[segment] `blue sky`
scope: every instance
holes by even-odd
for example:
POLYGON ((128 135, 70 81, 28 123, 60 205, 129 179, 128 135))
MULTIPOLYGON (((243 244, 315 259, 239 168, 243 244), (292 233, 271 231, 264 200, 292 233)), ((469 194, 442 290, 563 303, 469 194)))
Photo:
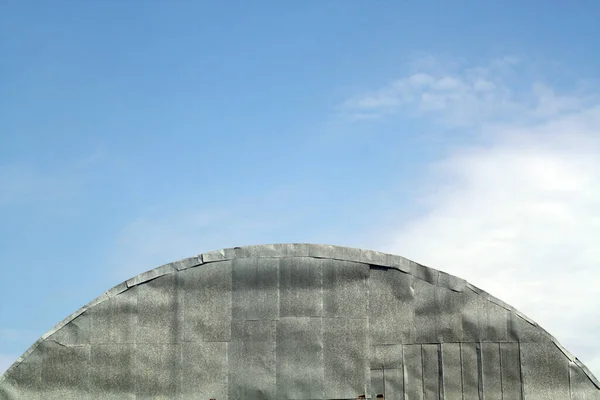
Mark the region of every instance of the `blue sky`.
POLYGON ((0 372, 9 366, 28 346, 57 322, 110 287, 138 273, 170 261, 219 248, 261 243, 304 242, 339 244, 393 252, 468 279, 532 316, 600 376, 600 348, 595 337, 600 325, 594 291, 600 283, 600 254, 591 238, 600 236, 600 113, 599 3, 592 1, 563 2, 479 1, 362 2, 358 1, 251 2, 135 1, 7 1, 0 16, 0 221, 0 372))

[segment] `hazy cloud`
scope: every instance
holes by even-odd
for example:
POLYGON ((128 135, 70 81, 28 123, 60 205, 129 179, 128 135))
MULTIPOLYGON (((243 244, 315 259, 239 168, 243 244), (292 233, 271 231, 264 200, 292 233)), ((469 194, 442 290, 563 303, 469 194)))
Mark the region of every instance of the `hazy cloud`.
MULTIPOLYGON (((600 166, 600 102, 593 103, 593 96, 565 93, 538 82, 524 95, 494 74, 494 67, 467 69, 453 75, 414 74, 388 87, 387 104, 408 104, 406 99, 415 104, 421 115, 460 123, 476 131, 479 144, 467 145, 449 150, 444 158, 430 167, 421 189, 422 197, 416 200, 426 211, 414 217, 410 223, 389 232, 387 250, 462 277, 518 308, 543 326, 600 376, 600 344, 596 341, 600 328, 600 267, 600 166), (520 117, 511 120, 511 109, 520 117)), ((371 101, 374 110, 379 113, 383 107, 375 107, 378 94, 371 101)), ((354 106, 365 109, 368 104, 355 101, 354 106)))
POLYGON ((426 117, 450 127, 471 127, 481 124, 501 121, 508 118, 512 121, 528 121, 556 115, 560 113, 577 110, 591 100, 583 93, 566 95, 557 93, 554 89, 532 74, 516 57, 506 57, 491 61, 487 65, 463 67, 458 61, 440 61, 429 55, 412 63, 411 72, 405 76, 392 80, 385 86, 368 93, 359 94, 346 100, 340 107, 341 113, 354 119, 379 118, 396 114, 415 117, 426 117))

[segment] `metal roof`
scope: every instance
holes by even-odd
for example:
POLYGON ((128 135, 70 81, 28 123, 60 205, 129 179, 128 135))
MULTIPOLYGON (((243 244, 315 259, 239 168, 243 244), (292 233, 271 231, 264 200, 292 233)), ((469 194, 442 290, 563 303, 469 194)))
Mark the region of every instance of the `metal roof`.
POLYGON ((169 264, 141 274, 113 288, 66 318, 43 336, 12 365, 0 379, 0 399, 335 399, 374 398, 381 393, 387 399, 544 399, 600 399, 600 384, 586 367, 537 324, 512 307, 462 279, 397 256, 372 251, 325 245, 286 244, 239 247, 206 253, 169 264))

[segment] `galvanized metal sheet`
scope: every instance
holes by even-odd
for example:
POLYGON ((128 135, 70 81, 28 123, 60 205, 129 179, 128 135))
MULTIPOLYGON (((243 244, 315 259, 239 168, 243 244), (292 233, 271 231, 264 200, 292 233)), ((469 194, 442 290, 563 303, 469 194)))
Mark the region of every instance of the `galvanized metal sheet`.
POLYGON ((429 283, 415 278, 414 283, 415 292, 414 309, 414 320, 416 331, 416 342, 421 343, 437 343, 436 326, 436 321, 438 312, 436 304, 436 287, 429 283))
POLYGON ((231 339, 232 301, 232 261, 225 261, 207 265, 200 268, 191 268, 179 273, 182 289, 184 293, 183 310, 183 340, 187 342, 227 342, 231 339))
POLYGON ((279 275, 280 317, 321 317, 323 313, 322 270, 323 260, 308 258, 281 258, 279 261, 279 275))
POLYGON ((442 372, 440 360, 441 355, 440 352, 440 345, 436 344, 422 344, 422 351, 423 373, 423 380, 424 400, 440 400, 440 383, 442 376, 442 372))
POLYGON ((376 344, 391 344, 414 343, 416 339, 414 304, 415 293, 412 276, 394 269, 373 268, 370 273, 368 290, 369 294, 369 324, 371 343, 376 344))
MULTIPOLYGON (((371 394, 370 398, 375 399, 377 395, 381 395, 385 396, 386 392, 384 375, 384 369, 375 369, 370 371, 371 377, 371 394)), ((387 398, 394 398, 389 395, 387 395, 387 398)))
POLYGON ((138 319, 138 308, 137 287, 124 292, 105 301, 95 306, 86 312, 90 317, 90 343, 95 344, 108 344, 135 343, 136 330, 138 319))
POLYGON ((519 343, 500 343, 501 370, 502 392, 505 400, 506 399, 522 400, 523 389, 522 384, 522 376, 520 356, 520 348, 519 343))
POLYGON ((41 376, 41 386, 43 387, 44 399, 58 400, 74 398, 86 399, 89 394, 89 369, 90 349, 90 345, 65 346, 50 340, 45 342, 41 345, 44 356, 42 361, 41 376))
POLYGON ((117 343, 113 344, 97 344, 91 345, 90 356, 90 371, 89 369, 90 383, 89 390, 90 398, 97 399, 115 400, 124 399, 136 400, 135 385, 135 354, 136 346, 132 343, 128 344, 117 343))
POLYGON ((436 305, 435 324, 436 342, 441 343, 448 342, 455 343, 462 341, 463 335, 462 312, 465 300, 465 295, 461 293, 453 291, 447 288, 446 287, 435 287, 435 297, 436 305))
POLYGON ((370 270, 369 265, 352 262, 324 259, 322 264, 323 278, 323 316, 327 318, 367 318, 368 294, 367 280, 370 270))
POLYGON ((368 322, 366 318, 362 319, 324 318, 322 322, 323 336, 324 380, 324 399, 351 399, 367 393, 370 382, 369 375, 368 336, 368 322))
POLYGON ((81 314, 75 318, 68 324, 67 324, 61 329, 49 337, 49 340, 59 343, 66 346, 71 346, 89 344, 90 342, 90 322, 89 313, 85 313, 81 314))
POLYGON ((402 366, 398 368, 394 368, 390 369, 387 368, 383 370, 384 384, 384 391, 383 393, 372 391, 375 395, 384 394, 384 398, 389 399, 404 399, 404 370, 402 366))
POLYGON ((143 399, 150 398, 211 399, 351 399, 382 394, 389 399, 518 399, 599 399, 599 383, 581 363, 533 321, 491 295, 459 279, 399 257, 355 249, 299 244, 227 249, 169 264, 127 280, 72 314, 43 336, 0 379, 0 399, 143 399))
POLYGON ((181 344, 163 343, 138 343, 135 347, 135 360, 134 365, 135 393, 136 399, 159 398, 176 398, 180 395, 181 365, 181 344))
POLYGON ((182 319, 183 315, 180 311, 182 307, 182 302, 180 297, 181 291, 178 290, 179 274, 170 274, 157 278, 135 288, 137 292, 137 313, 138 317, 136 329, 136 343, 177 343, 181 342, 182 336, 182 319))
POLYGON ((500 349, 499 343, 482 343, 481 348, 482 372, 482 389, 486 399, 493 400, 502 400, 502 385, 501 372, 500 349))
POLYGON ((509 311, 502 307, 488 301, 485 308, 486 319, 484 324, 485 328, 482 340, 492 342, 504 342, 509 341, 509 311))
POLYGON ((570 396, 569 373, 569 362, 559 350, 553 345, 549 346, 543 343, 521 343, 521 359, 523 376, 524 398, 528 400, 553 400, 568 399, 570 396))
POLYGON ((377 376, 381 376, 381 385, 383 385, 383 391, 372 386, 371 392, 375 395, 380 394, 385 394, 385 398, 397 398, 402 399, 404 395, 404 379, 403 356, 403 347, 401 344, 393 345, 377 345, 371 346, 371 372, 378 375, 371 378, 371 383, 377 381, 377 376))
POLYGON ((583 370, 574 362, 569 362, 570 384, 571 400, 600 400, 600 392, 590 380, 583 370))
POLYGON ((272 258, 244 258, 232 260, 232 319, 236 321, 251 320, 273 320, 279 317, 279 263, 278 259, 272 258))
POLYGON ((181 400, 209 399, 227 399, 228 395, 229 377, 229 354, 228 349, 229 343, 225 342, 199 342, 181 344, 181 400))
POLYGON ((251 320, 247 321, 232 321, 232 337, 228 347, 229 373, 228 377, 229 381, 228 395, 230 399, 276 399, 276 331, 277 321, 266 321, 251 320))
POLYGON ((418 344, 414 344, 412 345, 405 345, 403 349, 404 379, 405 396, 407 400, 423 400, 424 393, 423 376, 422 346, 418 344))
POLYGON ((0 399, 13 400, 29 399, 32 400, 43 400, 45 392, 45 387, 42 383, 41 376, 42 376, 43 360, 45 353, 43 346, 39 346, 30 353, 26 361, 15 366, 11 374, 6 374, 2 377, 5 377, 4 381, 0 383, 0 399))
POLYGON ((292 317, 280 318, 277 324, 277 348, 276 352, 277 368, 276 378, 277 384, 277 399, 318 399, 323 398, 324 388, 324 366, 322 318, 292 317))
POLYGON ((463 389, 463 395, 465 399, 479 399, 479 389, 480 381, 479 377, 480 371, 480 366, 478 358, 478 345, 474 343, 462 343, 461 346, 462 381, 463 389))
POLYGON ((459 343, 444 343, 442 346, 443 383, 444 400, 463 400, 462 376, 461 353, 461 348, 459 343))
POLYGON ((470 343, 481 341, 485 336, 487 317, 487 309, 486 311, 487 300, 470 291, 466 291, 460 294, 463 298, 463 305, 461 310, 462 330, 462 342, 470 343))

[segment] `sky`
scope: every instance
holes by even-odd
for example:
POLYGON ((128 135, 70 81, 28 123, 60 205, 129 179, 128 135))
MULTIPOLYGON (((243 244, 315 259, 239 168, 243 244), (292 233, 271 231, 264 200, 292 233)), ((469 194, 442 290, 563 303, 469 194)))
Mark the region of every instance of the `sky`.
POLYGON ((390 252, 464 278, 519 309, 546 329, 600 377, 600 245, 600 107, 600 2, 590 1, 486 1, 371 2, 348 0, 285 2, 209 2, 177 0, 63 1, 3 0, 0 27, 0 373, 55 324, 114 285, 161 264, 215 249, 254 244, 300 242, 334 244, 390 252))

